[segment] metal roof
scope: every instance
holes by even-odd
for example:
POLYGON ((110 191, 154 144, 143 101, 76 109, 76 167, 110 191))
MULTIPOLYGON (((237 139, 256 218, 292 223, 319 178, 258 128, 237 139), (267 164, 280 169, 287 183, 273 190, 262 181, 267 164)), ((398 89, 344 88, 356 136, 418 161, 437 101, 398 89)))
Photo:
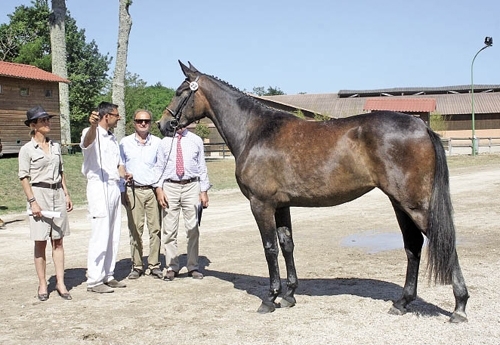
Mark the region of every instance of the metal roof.
MULTIPOLYGON (((440 87, 406 87, 390 88, 367 90, 340 90, 337 95, 342 98, 345 97, 358 97, 381 96, 392 96, 427 95, 446 94, 469 93, 471 89, 471 84, 467 85, 446 86, 440 87)), ((475 92, 500 92, 500 85, 496 84, 484 84, 486 85, 479 84, 474 86, 475 92)))
MULTIPOLYGON (((340 98, 337 94, 331 93, 329 94, 308 94, 265 96, 261 97, 272 101, 276 101, 293 106, 300 109, 304 108, 319 114, 326 115, 335 118, 342 118, 354 115, 369 112, 363 108, 368 97, 356 97, 348 98, 344 97, 340 98)), ((443 115, 464 114, 471 114, 471 93, 449 93, 447 94, 423 94, 411 96, 402 96, 380 97, 380 99, 419 98, 435 99, 436 103, 436 107, 435 112, 443 115)), ((475 113, 500 113, 500 92, 488 92, 489 89, 478 88, 474 87, 474 103, 475 113), (486 90, 486 92, 481 92, 481 90, 486 90)))
POLYGON ((70 83, 70 81, 64 78, 59 77, 55 74, 45 71, 37 67, 29 65, 0 61, 0 76, 16 78, 34 80, 56 82, 70 83))

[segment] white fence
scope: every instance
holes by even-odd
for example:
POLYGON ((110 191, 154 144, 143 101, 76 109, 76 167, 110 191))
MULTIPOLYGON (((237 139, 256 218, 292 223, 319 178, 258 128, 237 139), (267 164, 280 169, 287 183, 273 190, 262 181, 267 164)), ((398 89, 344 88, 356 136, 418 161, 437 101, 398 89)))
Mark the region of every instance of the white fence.
MULTIPOLYGON (((472 145, 473 141, 472 138, 443 138, 442 141, 444 147, 448 155, 465 154, 472 154, 472 145)), ((477 142, 477 154, 488 153, 500 153, 500 137, 484 137, 480 138, 476 138, 477 142)))

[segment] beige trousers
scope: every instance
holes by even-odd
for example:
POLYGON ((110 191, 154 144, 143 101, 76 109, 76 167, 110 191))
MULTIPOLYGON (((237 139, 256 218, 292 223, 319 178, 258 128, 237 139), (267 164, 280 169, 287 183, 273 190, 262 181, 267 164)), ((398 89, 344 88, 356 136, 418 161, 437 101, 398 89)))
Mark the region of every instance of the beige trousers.
POLYGON ((163 185, 163 192, 167 195, 169 207, 162 211, 162 241, 164 249, 166 268, 177 272, 180 271, 178 253, 178 243, 177 239, 179 226, 179 218, 182 211, 187 238, 187 267, 188 271, 199 270, 198 258, 199 254, 199 231, 197 215, 197 209, 200 202, 200 186, 199 182, 194 182, 183 185, 179 184, 165 182, 163 185))
POLYGON ((127 188, 127 195, 130 202, 130 207, 126 207, 130 240, 131 259, 133 268, 138 270, 143 271, 143 243, 142 238, 145 224, 147 224, 149 235, 149 242, 148 269, 160 268, 160 259, 159 261, 161 243, 160 220, 160 207, 156 199, 155 192, 151 189, 143 189, 135 188, 133 193, 132 188, 127 188))

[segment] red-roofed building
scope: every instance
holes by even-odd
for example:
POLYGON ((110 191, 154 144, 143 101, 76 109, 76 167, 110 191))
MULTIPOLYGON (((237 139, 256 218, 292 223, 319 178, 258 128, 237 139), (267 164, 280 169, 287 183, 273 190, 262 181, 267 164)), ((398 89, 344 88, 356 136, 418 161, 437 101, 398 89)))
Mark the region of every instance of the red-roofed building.
POLYGON ((40 104, 50 115, 55 115, 51 120, 51 127, 50 138, 57 141, 61 139, 59 107, 59 82, 69 83, 69 80, 60 77, 52 73, 43 70, 34 66, 0 61, 0 138, 4 147, 2 152, 6 154, 19 152, 20 147, 30 140, 29 129, 24 123, 26 119, 26 111, 35 106, 40 104))
POLYGON ((432 112, 436 110, 436 100, 431 98, 370 98, 366 100, 363 110, 373 111, 378 110, 387 110, 412 114, 417 113, 428 113, 432 112))

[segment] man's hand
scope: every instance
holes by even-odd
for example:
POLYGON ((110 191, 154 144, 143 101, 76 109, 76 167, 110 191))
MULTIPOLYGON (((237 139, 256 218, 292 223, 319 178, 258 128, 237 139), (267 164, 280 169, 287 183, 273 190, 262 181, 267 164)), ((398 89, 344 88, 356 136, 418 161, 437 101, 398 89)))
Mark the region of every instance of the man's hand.
POLYGON ((155 190, 156 197, 158 202, 164 210, 165 209, 169 207, 168 202, 167 196, 166 195, 161 187, 157 187, 155 190))
POLYGON ((207 208, 208 206, 209 200, 207 191, 200 193, 200 201, 202 205, 203 208, 207 208))
POLYGON ((133 174, 128 172, 125 172, 124 177, 125 181, 128 183, 132 182, 133 178, 133 174))
POLYGON ((99 122, 99 116, 98 112, 94 111, 92 111, 89 117, 89 121, 92 127, 97 127, 97 126, 99 122))

